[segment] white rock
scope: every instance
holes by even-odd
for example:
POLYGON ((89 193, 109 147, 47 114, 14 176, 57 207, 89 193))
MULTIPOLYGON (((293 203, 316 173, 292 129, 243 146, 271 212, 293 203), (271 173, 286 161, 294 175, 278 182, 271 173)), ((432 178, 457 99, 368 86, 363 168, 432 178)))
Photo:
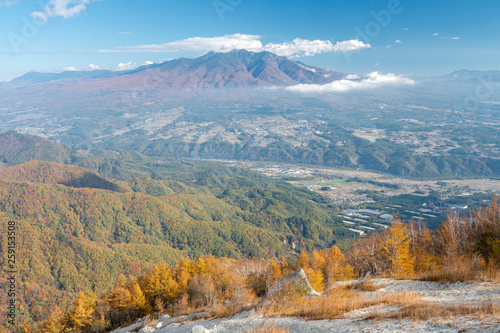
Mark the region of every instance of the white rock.
POLYGON ((288 286, 291 286, 303 292, 307 295, 314 296, 319 296, 320 294, 314 290, 311 286, 303 269, 300 269, 295 272, 277 281, 274 285, 269 288, 269 294, 273 294, 279 292, 288 286))
POLYGON ((201 325, 197 325, 192 328, 192 333, 209 333, 210 331, 203 326, 201 325))

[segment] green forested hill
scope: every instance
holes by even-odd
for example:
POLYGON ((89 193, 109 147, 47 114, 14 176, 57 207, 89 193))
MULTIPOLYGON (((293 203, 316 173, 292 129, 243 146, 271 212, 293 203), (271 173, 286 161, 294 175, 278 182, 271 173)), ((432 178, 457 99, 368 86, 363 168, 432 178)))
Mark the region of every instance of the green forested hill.
POLYGON ((351 168, 360 168, 405 177, 420 179, 445 179, 453 177, 475 178, 480 177, 499 177, 498 159, 472 154, 462 154, 458 151, 451 150, 438 156, 426 154, 418 155, 406 146, 382 139, 374 142, 357 137, 348 132, 340 131, 321 135, 321 140, 310 142, 306 145, 296 146, 287 143, 287 138, 278 136, 272 137, 275 141, 264 147, 247 142, 237 143, 231 143, 213 139, 199 144, 195 142, 186 142, 176 138, 152 140, 142 139, 113 141, 112 139, 104 146, 108 149, 129 149, 153 157, 168 156, 174 158, 189 158, 195 156, 200 158, 213 159, 242 160, 276 162, 294 164, 304 164, 351 168))
POLYGON ((187 186, 178 185, 172 189, 164 184, 150 179, 134 179, 130 181, 137 192, 122 193, 94 188, 75 188, 57 184, 46 184, 4 181, 0 181, 0 211, 35 224, 47 226, 60 233, 105 244, 123 243, 166 244, 186 251, 195 256, 211 253, 221 256, 249 256, 282 255, 286 249, 281 243, 286 239, 291 242, 301 243, 307 247, 326 246, 333 242, 344 229, 336 226, 328 212, 307 200, 277 188, 261 188, 233 190, 226 190, 218 197, 187 186))
POLYGON ((0 169, 0 180, 11 182, 22 182, 52 184, 59 184, 71 187, 80 188, 90 188, 101 189, 124 192, 126 189, 92 172, 83 168, 65 164, 40 161, 31 161, 24 164, 0 169))
POLYGON ((211 140, 199 144, 184 142, 178 139, 158 140, 135 139, 116 142, 112 140, 103 146, 110 150, 96 150, 85 154, 42 138, 13 132, 0 134, 0 164, 13 165, 35 160, 65 163, 80 166, 109 178, 125 180, 135 177, 150 177, 154 179, 169 179, 185 181, 199 180, 200 174, 209 173, 211 167, 216 168, 219 176, 226 173, 232 176, 234 172, 250 174, 246 171, 224 169, 219 165, 196 161, 185 162, 177 160, 194 156, 210 159, 217 158, 320 165, 349 168, 360 168, 416 179, 444 179, 457 177, 470 178, 500 176, 499 159, 465 154, 458 149, 454 149, 440 155, 416 155, 407 147, 383 139, 371 142, 348 133, 329 132, 321 135, 323 140, 311 142, 306 146, 293 146, 285 142, 282 138, 265 147, 248 144, 233 144, 211 140), (326 142, 338 142, 340 139, 343 143, 339 145, 326 142))
POLYGON ((71 164, 83 158, 83 155, 68 147, 51 141, 41 137, 23 134, 12 131, 0 134, 0 162, 7 165, 14 165, 36 160, 46 161, 71 164))

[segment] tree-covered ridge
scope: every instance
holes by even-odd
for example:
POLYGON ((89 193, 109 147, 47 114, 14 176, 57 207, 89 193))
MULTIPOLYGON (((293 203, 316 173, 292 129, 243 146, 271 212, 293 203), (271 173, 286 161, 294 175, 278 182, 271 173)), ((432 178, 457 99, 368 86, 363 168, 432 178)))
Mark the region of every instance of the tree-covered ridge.
POLYGON ((174 158, 189 158, 195 156, 200 158, 213 159, 242 160, 276 162, 294 164, 303 164, 350 168, 361 168, 406 177, 420 179, 444 179, 457 176, 466 178, 487 177, 496 177, 500 176, 497 159, 460 153, 458 150, 437 156, 431 155, 417 155, 405 146, 382 139, 374 143, 341 130, 320 136, 321 138, 302 146, 295 146, 287 143, 287 137, 276 137, 274 142, 264 147, 250 143, 253 137, 248 138, 249 142, 235 143, 223 142, 213 139, 199 144, 195 142, 186 142, 176 138, 151 140, 122 140, 118 142, 111 142, 106 145, 106 149, 130 149, 149 156, 166 156, 174 158))
MULTIPOLYGON (((159 244, 165 242, 181 249, 185 249, 195 255, 213 253, 229 256, 258 256, 281 253, 285 247, 282 243, 308 248, 329 245, 345 233, 343 227, 338 226, 327 211, 314 205, 310 202, 276 188, 245 190, 224 193, 218 197, 192 189, 187 193, 175 194, 178 189, 171 190, 174 194, 154 197, 143 193, 124 193, 88 188, 75 188, 53 184, 18 183, 1 181, 0 186, 0 210, 30 222, 48 226, 59 232, 108 244, 138 242, 149 244, 159 244)), ((155 184, 154 180, 148 179, 149 184, 155 184)), ((134 183, 141 182, 137 178, 134 183)))
POLYGON ((22 182, 52 184, 59 184, 71 187, 82 188, 86 187, 100 189, 116 191, 125 191, 125 189, 114 183, 90 171, 80 167, 58 163, 39 161, 31 161, 23 164, 0 169, 0 180, 7 182, 22 182))
POLYGON ((416 179, 442 179, 458 177, 468 178, 500 176, 499 159, 466 154, 460 149, 453 149, 439 155, 416 155, 408 147, 383 139, 374 142, 355 136, 349 131, 341 129, 330 131, 323 127, 319 139, 302 146, 295 146, 288 143, 285 137, 273 137, 274 142, 266 146, 255 145, 250 142, 234 143, 222 142, 212 139, 202 143, 185 142, 177 138, 152 140, 136 136, 117 139, 109 138, 104 140, 103 147, 108 150, 97 150, 84 154, 65 146, 40 137, 11 132, 0 134, 0 164, 13 165, 35 160, 56 162, 77 165, 109 178, 124 180, 136 177, 150 177, 156 179, 192 180, 194 174, 207 172, 206 163, 192 161, 188 163, 175 160, 193 157, 211 159, 231 159, 331 166, 349 168, 360 168, 416 179))
MULTIPOLYGON (((227 234, 219 234, 218 222, 225 222, 213 219, 197 220, 190 215, 187 207, 177 201, 175 196, 168 201, 139 193, 122 193, 84 188, 78 189, 57 185, 14 183, 0 183, 0 210, 36 224, 44 225, 64 234, 87 239, 104 244, 125 243, 139 243, 160 245, 166 243, 189 251, 194 255, 212 252, 224 255, 239 257, 240 253, 250 254, 247 249, 236 250, 237 246, 227 244, 232 239, 223 239, 227 234)), ((258 233, 255 227, 249 225, 245 228, 241 224, 240 228, 247 229, 246 235, 258 233)), ((211 216, 215 216, 217 211, 222 211, 226 208, 213 207, 211 216)), ((254 255, 259 255, 264 250, 260 249, 254 255)), ((236 220, 231 223, 245 223, 240 220, 236 220)), ((280 246, 274 245, 275 251, 280 246)), ((228 215, 220 212, 220 216, 228 215)), ((275 237, 275 243, 280 241, 275 237)))
POLYGON ((5 133, 0 134, 0 163, 8 165, 14 165, 36 160, 48 161, 61 163, 72 164, 85 157, 76 151, 62 144, 56 143, 41 137, 17 133, 18 132, 10 131, 5 133))

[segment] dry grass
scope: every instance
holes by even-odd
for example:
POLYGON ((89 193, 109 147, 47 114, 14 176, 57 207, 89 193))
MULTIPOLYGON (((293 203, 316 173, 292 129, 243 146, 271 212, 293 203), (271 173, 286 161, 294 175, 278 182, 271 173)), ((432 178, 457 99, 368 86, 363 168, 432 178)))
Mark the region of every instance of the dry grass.
POLYGON ((492 265, 485 267, 481 272, 479 279, 483 281, 487 281, 498 282, 500 283, 500 268, 496 266, 492 265))
POLYGON ((256 308, 256 303, 250 303, 248 304, 231 304, 226 306, 222 306, 222 305, 213 309, 207 309, 209 314, 210 319, 211 318, 225 318, 230 317, 245 311, 250 311, 256 308))
POLYGON ((358 291, 373 292, 378 290, 383 287, 385 286, 381 285, 376 286, 373 282, 372 280, 359 280, 359 281, 352 282, 354 283, 348 285, 347 288, 350 289, 358 291))
POLYGON ((473 305, 455 304, 439 304, 426 302, 419 300, 409 300, 411 301, 400 304, 402 307, 400 311, 382 314, 378 313, 373 314, 365 319, 380 319, 395 318, 393 319, 409 318, 415 320, 426 320, 432 318, 442 318, 440 319, 467 316, 471 316, 500 315, 500 305, 492 301, 486 301, 482 303, 473 305))
POLYGON ((415 301, 419 299, 417 295, 409 293, 386 294, 367 296, 362 297, 357 293, 346 287, 342 288, 337 288, 324 295, 316 297, 303 297, 299 295, 290 295, 284 298, 271 297, 263 303, 259 309, 262 315, 269 316, 277 316, 302 317, 315 320, 330 319, 335 319, 349 312, 359 309, 363 309, 371 306, 383 304, 394 305, 400 305, 415 301))
MULTIPOLYGON (((298 295, 290 295, 286 297, 275 298, 271 297, 260 306, 259 310, 262 315, 267 316, 301 317, 313 320, 337 319, 350 312, 378 305, 394 306, 400 310, 385 312, 374 311, 362 319, 410 318, 414 320, 424 320, 432 318, 446 318, 466 316, 470 315, 479 316, 500 314, 500 305, 492 301, 487 301, 477 304, 445 304, 422 301, 420 296, 410 292, 384 294, 362 295, 348 287, 340 288, 340 287, 327 294, 316 297, 305 297, 298 295)), ((366 287, 362 285, 359 289, 368 290, 373 290, 373 284, 369 283, 366 287)))
POLYGON ((462 262, 458 262, 450 266, 443 267, 438 269, 420 274, 419 280, 435 282, 456 282, 479 281, 493 281, 500 282, 500 268, 493 266, 479 267, 466 261, 462 262))
POLYGON ((423 281, 440 282, 462 282, 480 280, 481 271, 472 269, 466 265, 457 265, 452 267, 446 267, 432 271, 426 272, 421 275, 419 279, 423 281))

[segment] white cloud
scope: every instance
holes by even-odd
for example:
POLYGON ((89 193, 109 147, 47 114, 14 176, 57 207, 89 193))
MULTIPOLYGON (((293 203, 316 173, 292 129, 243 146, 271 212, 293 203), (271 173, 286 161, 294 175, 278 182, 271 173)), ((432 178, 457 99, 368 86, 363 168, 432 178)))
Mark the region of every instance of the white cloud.
POLYGON ((349 40, 335 43, 334 45, 331 41, 319 40, 314 40, 314 41, 297 38, 290 42, 288 42, 279 44, 269 43, 264 46, 262 50, 268 51, 278 55, 290 57, 309 56, 322 53, 340 52, 344 53, 350 51, 359 50, 367 48, 371 48, 370 44, 366 44, 359 40, 349 40))
POLYGON ((103 66, 92 64, 88 64, 90 65, 80 67, 72 66, 67 67, 63 68, 63 71, 86 71, 97 70, 101 70, 110 69, 105 66, 103 66))
POLYGON ((402 44, 401 39, 400 41, 399 39, 395 41, 395 43, 400 44, 402 44))
POLYGON ((274 53, 278 55, 290 57, 291 56, 310 56, 319 53, 329 52, 333 49, 333 45, 330 41, 316 40, 313 41, 296 38, 291 42, 279 43, 281 44, 270 43, 266 44, 263 48, 261 46, 260 50, 268 51, 274 53))
POLYGON ((459 40, 462 38, 460 37, 453 37, 447 36, 443 36, 438 39, 446 39, 459 40))
POLYGON ((349 41, 337 42, 333 47, 333 51, 336 52, 345 52, 364 49, 368 48, 372 48, 370 44, 366 44, 363 42, 359 40, 347 40, 349 41))
POLYGON ((260 36, 254 35, 234 34, 217 37, 211 37, 207 38, 203 37, 194 37, 168 43, 160 44, 143 45, 126 47, 121 47, 111 50, 98 50, 98 52, 107 53, 132 53, 141 52, 154 53, 169 52, 192 51, 208 51, 227 52, 236 49, 240 49, 257 50, 262 48, 262 44, 260 41, 260 36))
POLYGON ((0 7, 10 7, 19 2, 19 0, 1 0, 0 3, 0 7))
POLYGON ((346 75, 345 78, 347 80, 354 80, 361 79, 361 76, 353 74, 348 74, 350 75, 346 75))
POLYGON ((410 29, 408 28, 403 28, 404 31, 408 31, 410 29))
POLYGON ((146 61, 141 65, 145 66, 143 65, 150 65, 155 63, 151 61, 146 61))
POLYGON ((338 42, 334 45, 331 41, 325 40, 311 40, 296 38, 292 42, 278 43, 269 43, 265 45, 260 41, 262 37, 258 35, 234 34, 215 37, 194 37, 162 44, 156 44, 125 47, 120 47, 110 50, 96 50, 100 53, 134 53, 139 52, 152 53, 171 52, 192 51, 207 52, 205 51, 228 52, 235 49, 244 49, 255 52, 266 51, 289 57, 306 56, 310 56, 321 53, 334 52, 345 52, 369 48, 371 48, 370 44, 367 44, 359 40, 351 40, 338 42))
POLYGON ((137 64, 132 62, 128 62, 126 63, 119 63, 116 69, 119 71, 128 70, 133 69, 137 67, 137 64))
POLYGON ((43 11, 37 11, 30 13, 31 16, 45 22, 48 18, 57 17, 62 17, 66 19, 73 17, 86 9, 86 5, 92 2, 102 0, 50 0, 47 5, 43 9, 43 11))
POLYGON ((431 35, 433 36, 438 36, 440 34, 437 32, 433 34, 431 35))
POLYGON ((88 66, 90 70, 97 70, 108 69, 104 66, 97 65, 91 64, 89 64, 88 66))
POLYGON ((408 78, 390 73, 385 75, 378 72, 373 72, 368 74, 363 78, 352 76, 347 76, 343 79, 322 85, 314 84, 300 84, 284 88, 287 90, 304 93, 320 93, 343 92, 354 90, 358 90, 373 89, 385 86, 389 86, 412 85, 416 82, 408 78))
MULTIPOLYGON (((99 65, 91 64, 84 66, 79 67, 73 66, 66 67, 61 70, 65 71, 83 71, 104 70, 112 70, 121 71, 133 69, 139 66, 136 63, 132 62, 127 62, 125 63, 120 63, 115 67, 111 67, 99 65)), ((148 61, 144 64, 151 64, 153 63, 148 61)))

